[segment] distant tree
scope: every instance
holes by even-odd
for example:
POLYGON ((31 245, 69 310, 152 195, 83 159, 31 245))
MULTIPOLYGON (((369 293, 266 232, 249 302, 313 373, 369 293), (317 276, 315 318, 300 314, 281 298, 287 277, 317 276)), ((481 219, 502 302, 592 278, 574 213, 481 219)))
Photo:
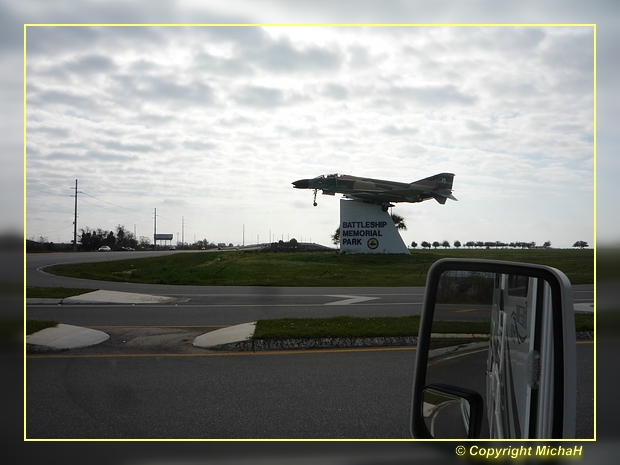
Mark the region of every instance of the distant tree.
POLYGON ((543 248, 550 248, 551 246, 551 241, 547 241, 543 244, 543 248))
POLYGON ((432 244, 432 245, 436 250, 440 245, 440 243, 438 241, 434 241, 432 244))
POLYGON ((116 239, 113 232, 111 231, 110 230, 107 234, 107 235, 104 240, 104 244, 107 245, 112 248, 113 247, 114 247, 116 243, 116 239))
POLYGON ((425 248, 429 248, 430 250, 431 244, 429 242, 425 241, 424 240, 421 244, 422 247, 425 248))
POLYGON ((457 241, 454 242, 454 247, 458 249, 459 248, 460 248, 462 244, 461 243, 461 242, 457 240, 457 241))
POLYGON ((581 249, 585 248, 589 246, 587 242, 583 241, 578 241, 573 244, 573 247, 578 247, 581 249))
POLYGON ((450 243, 446 240, 444 240, 441 244, 441 246, 445 249, 450 247, 450 243))
POLYGON ((475 245, 477 244, 473 241, 469 241, 464 245, 467 246, 469 248, 477 246, 475 245))
POLYGON ((119 224, 116 228, 116 247, 130 247, 134 248, 139 244, 135 237, 134 234, 126 230, 124 226, 119 224))
POLYGON ((400 230, 406 231, 407 227, 404 221, 404 218, 396 214, 391 213, 391 217, 397 229, 400 230))
POLYGON ((418 244, 414 241, 411 243, 411 247, 415 249, 416 247, 417 249, 418 244))
POLYGON ((88 227, 84 228, 81 228, 80 241, 82 249, 88 251, 96 250, 100 247, 105 244, 105 241, 108 235, 108 231, 103 231, 102 229, 92 230, 88 227))
POLYGON ((340 241, 340 227, 338 227, 333 235, 331 236, 332 242, 335 245, 339 245, 340 241))
POLYGON ((123 241, 124 242, 127 235, 127 231, 126 231, 124 226, 119 224, 118 224, 116 228, 116 240, 118 245, 123 245, 123 241))

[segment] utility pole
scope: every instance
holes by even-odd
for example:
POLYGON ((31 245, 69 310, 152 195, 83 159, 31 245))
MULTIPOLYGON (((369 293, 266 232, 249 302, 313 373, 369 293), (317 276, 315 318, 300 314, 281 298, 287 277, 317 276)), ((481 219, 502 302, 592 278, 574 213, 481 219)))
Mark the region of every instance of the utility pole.
POLYGON ((76 252, 77 250, 77 218, 78 212, 77 208, 78 188, 78 181, 76 178, 75 183, 75 199, 74 220, 74 226, 73 247, 73 251, 76 252))
POLYGON ((182 242, 181 247, 184 248, 184 217, 182 217, 182 242))
POLYGON ((153 250, 157 249, 156 248, 156 235, 157 237, 156 228, 156 220, 157 216, 156 211, 156 207, 154 210, 154 233, 153 250))

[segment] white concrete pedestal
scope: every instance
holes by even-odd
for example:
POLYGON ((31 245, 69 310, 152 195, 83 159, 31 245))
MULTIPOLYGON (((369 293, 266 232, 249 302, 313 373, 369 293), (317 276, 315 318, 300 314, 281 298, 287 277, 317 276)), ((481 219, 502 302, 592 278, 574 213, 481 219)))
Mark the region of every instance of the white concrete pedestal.
POLYGON ((340 199, 340 247, 341 253, 385 254, 389 253, 408 254, 409 252, 405 244, 397 230, 389 213, 382 210, 381 205, 368 204, 356 201, 340 199))

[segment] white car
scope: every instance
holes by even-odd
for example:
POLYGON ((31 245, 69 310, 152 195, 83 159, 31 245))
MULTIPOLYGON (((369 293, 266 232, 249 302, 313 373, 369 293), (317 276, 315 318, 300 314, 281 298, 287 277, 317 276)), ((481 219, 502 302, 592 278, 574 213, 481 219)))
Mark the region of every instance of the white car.
POLYGON ((107 252, 111 251, 111 248, 108 246, 103 246, 99 248, 98 251, 103 252, 107 252))

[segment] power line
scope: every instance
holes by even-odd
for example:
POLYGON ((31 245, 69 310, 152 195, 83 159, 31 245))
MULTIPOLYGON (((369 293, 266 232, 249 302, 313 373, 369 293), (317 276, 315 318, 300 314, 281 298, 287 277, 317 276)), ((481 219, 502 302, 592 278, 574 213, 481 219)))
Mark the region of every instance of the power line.
POLYGON ((26 183, 28 185, 30 183, 42 184, 43 185, 60 189, 72 189, 74 188, 70 188, 56 185, 39 181, 32 180, 28 180, 27 178, 26 183))
POLYGON ((82 194, 99 201, 116 207, 119 208, 129 211, 133 213, 138 213, 137 211, 129 209, 125 207, 118 205, 112 203, 98 198, 86 193, 82 191, 81 192, 82 194))
POLYGON ((73 197, 73 194, 66 194, 55 192, 45 190, 35 189, 32 187, 28 187, 27 185, 27 190, 31 192, 43 193, 44 194, 56 196, 65 197, 73 197))

